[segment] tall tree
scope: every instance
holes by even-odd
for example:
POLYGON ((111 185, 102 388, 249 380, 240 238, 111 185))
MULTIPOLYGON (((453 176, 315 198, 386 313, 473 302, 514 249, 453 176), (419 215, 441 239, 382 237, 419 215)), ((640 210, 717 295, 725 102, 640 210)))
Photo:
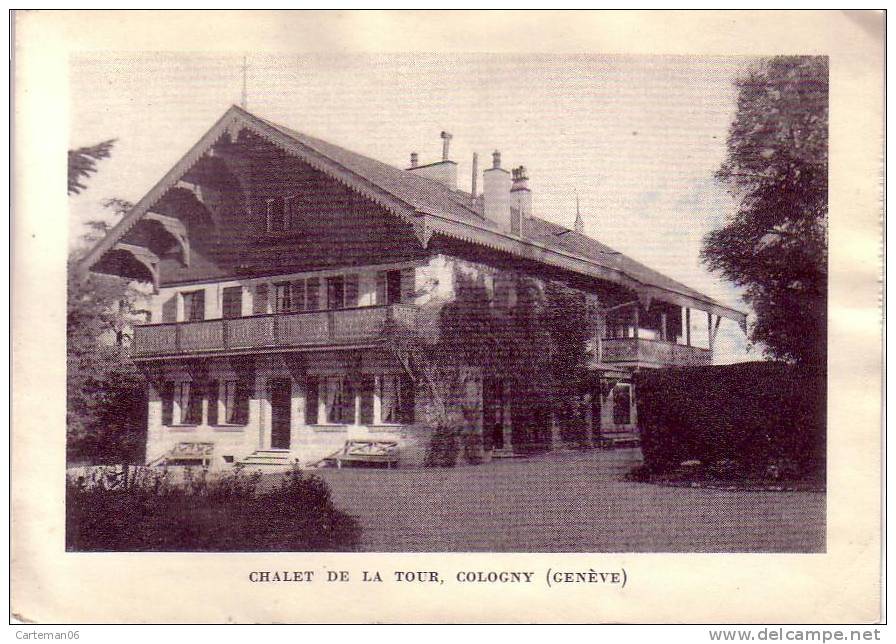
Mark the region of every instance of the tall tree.
POLYGON ((68 151, 68 195, 78 194, 86 188, 85 184, 81 183, 81 179, 86 179, 97 171, 96 162, 109 156, 116 139, 104 141, 92 146, 83 147, 68 151))
POLYGON ((760 62, 735 83, 738 89, 737 112, 727 139, 728 155, 717 174, 740 205, 723 227, 705 236, 701 256, 704 264, 744 290, 744 298, 753 308, 757 318, 750 331, 750 341, 763 345, 768 356, 794 362, 823 364, 826 356, 827 317, 828 107, 828 62, 826 57, 778 57, 760 62))
MULTIPOLYGON (((85 278, 77 266, 81 252, 75 251, 69 256, 67 327, 67 435, 68 456, 72 460, 87 460, 95 463, 136 462, 142 460, 145 435, 145 422, 144 378, 131 361, 128 352, 128 336, 130 328, 146 313, 140 307, 141 295, 127 279, 90 273, 85 278)), ((89 248, 108 232, 110 224, 102 220, 86 221, 87 231, 81 238, 81 250, 89 248)), ((131 207, 129 203, 119 199, 108 199, 104 203, 118 218, 131 207)))

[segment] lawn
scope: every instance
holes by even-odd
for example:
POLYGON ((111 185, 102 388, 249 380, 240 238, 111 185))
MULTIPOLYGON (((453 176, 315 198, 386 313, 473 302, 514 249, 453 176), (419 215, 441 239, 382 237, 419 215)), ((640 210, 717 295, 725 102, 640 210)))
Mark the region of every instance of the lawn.
POLYGON ((610 451, 556 452, 530 458, 505 460, 453 469, 327 469, 314 471, 330 484, 336 507, 359 518, 363 530, 360 549, 368 551, 431 552, 491 551, 504 552, 823 552, 825 547, 825 494, 817 492, 776 492, 668 487, 622 480, 625 473, 641 461, 639 449, 610 451))

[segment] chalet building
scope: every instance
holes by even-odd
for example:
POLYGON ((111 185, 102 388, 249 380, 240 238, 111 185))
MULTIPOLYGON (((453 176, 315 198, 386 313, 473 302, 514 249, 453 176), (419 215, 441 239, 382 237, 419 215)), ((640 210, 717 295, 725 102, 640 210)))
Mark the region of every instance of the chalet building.
MULTIPOLYGON (((198 447, 212 463, 316 463, 351 442, 397 444, 402 461, 416 462, 425 448, 427 395, 383 337, 384 326, 395 319, 413 325, 419 311, 453 301, 460 278, 478 280, 499 306, 514 306, 514 286, 521 277, 539 284, 560 282, 585 294, 595 314, 590 366, 596 383, 588 393, 590 441, 636 431, 637 404, 630 380, 634 370, 711 363, 713 340, 723 317, 745 325, 744 315, 639 263, 583 234, 580 218, 572 230, 535 216, 524 167, 506 170, 497 151, 480 177, 474 165, 472 194, 457 188, 457 164, 449 158, 450 135, 444 132, 442 160, 421 165, 412 153, 410 167, 399 169, 259 118, 234 105, 86 256, 81 268, 152 283, 150 320, 133 330, 132 357, 145 371, 149 383, 147 463, 198 447)), ((486 458, 516 450, 523 428, 514 427, 512 380, 508 374, 482 374, 472 388, 486 458)), ((554 430, 547 439, 561 440, 554 430)))

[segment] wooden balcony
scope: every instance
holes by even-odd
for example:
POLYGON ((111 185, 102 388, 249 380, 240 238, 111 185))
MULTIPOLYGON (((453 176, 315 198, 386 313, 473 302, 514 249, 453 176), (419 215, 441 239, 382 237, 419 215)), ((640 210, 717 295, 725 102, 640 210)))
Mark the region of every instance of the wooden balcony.
POLYGON ((272 348, 347 346, 366 344, 381 339, 384 325, 388 319, 399 319, 409 322, 413 320, 417 308, 407 303, 387 306, 365 307, 332 311, 285 313, 178 323, 149 324, 135 327, 132 345, 132 356, 140 357, 202 354, 272 348))
POLYGON ((630 366, 655 367, 690 366, 710 365, 712 360, 712 352, 708 349, 677 344, 673 342, 633 338, 602 339, 602 362, 630 366))

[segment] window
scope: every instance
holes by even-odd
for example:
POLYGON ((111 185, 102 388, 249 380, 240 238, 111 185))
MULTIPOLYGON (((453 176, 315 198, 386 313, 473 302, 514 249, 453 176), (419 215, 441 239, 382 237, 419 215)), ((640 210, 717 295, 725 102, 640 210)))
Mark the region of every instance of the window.
POLYGON ((414 422, 414 397, 413 384, 406 374, 385 374, 376 377, 376 401, 378 405, 378 413, 376 421, 381 424, 408 424, 414 422))
POLYGON ((225 424, 237 424, 239 420, 237 400, 237 388, 238 384, 236 380, 230 380, 221 382, 221 389, 220 394, 224 412, 223 416, 225 424))
POLYGON ((238 286, 234 287, 224 287, 222 295, 222 314, 223 318, 237 318, 242 316, 242 287, 238 286))
POLYGON ((275 294, 275 304, 274 313, 293 311, 292 284, 287 282, 274 284, 275 294))
POLYGON ((496 307, 504 309, 512 308, 516 306, 517 297, 515 279, 513 275, 505 273, 499 273, 494 280, 494 296, 493 300, 496 307))
POLYGON ((205 319, 205 309, 204 305, 205 297, 204 289, 190 292, 183 293, 184 317, 185 321, 199 321, 205 319))
POLYGON ((615 386, 613 390, 613 422, 617 425, 627 425, 631 424, 631 385, 620 383, 615 386))
POLYGON ((277 197, 272 199, 267 200, 267 214, 266 223, 268 232, 283 232, 289 230, 289 212, 286 206, 286 199, 283 197, 277 197))
POLYGON ((306 308, 306 280, 302 279, 293 282, 291 289, 291 296, 292 310, 297 311, 304 311, 306 308))
POLYGON ((321 287, 320 282, 320 278, 316 277, 306 279, 306 310, 312 311, 320 309, 320 293, 321 287))
POLYGON ((351 380, 344 375, 322 377, 320 390, 322 409, 322 417, 327 424, 355 424, 355 398, 351 380))
POLYGON ((268 285, 265 283, 260 283, 256 285, 255 290, 253 304, 253 313, 257 315, 262 314, 268 314, 268 285))
POLYGON ((176 407, 177 411, 177 424, 182 425, 199 425, 202 421, 202 395, 201 388, 188 381, 178 382, 177 389, 176 407))
POLYGON ((341 275, 337 276, 329 277, 326 279, 327 289, 327 310, 333 310, 345 308, 345 278, 341 275))
POLYGON ((306 424, 355 424, 355 393, 352 381, 345 374, 320 376, 310 374, 306 380, 306 424))

